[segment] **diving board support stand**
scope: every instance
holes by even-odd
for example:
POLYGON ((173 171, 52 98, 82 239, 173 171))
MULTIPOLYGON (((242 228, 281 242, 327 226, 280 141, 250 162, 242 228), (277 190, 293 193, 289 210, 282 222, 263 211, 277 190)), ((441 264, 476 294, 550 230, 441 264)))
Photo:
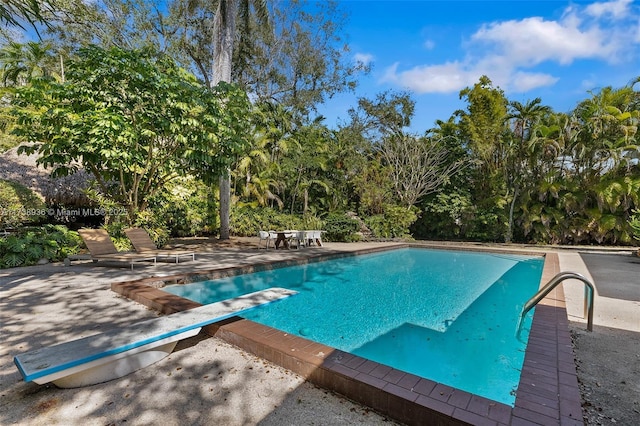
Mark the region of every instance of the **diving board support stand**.
POLYGON ((38 384, 53 382, 56 386, 63 388, 72 388, 91 385, 119 378, 158 361, 170 354, 179 340, 197 335, 202 327, 231 317, 241 312, 286 298, 298 292, 292 290, 274 287, 266 290, 254 292, 235 298, 160 317, 68 342, 15 356, 14 361, 25 381, 32 381, 38 384))

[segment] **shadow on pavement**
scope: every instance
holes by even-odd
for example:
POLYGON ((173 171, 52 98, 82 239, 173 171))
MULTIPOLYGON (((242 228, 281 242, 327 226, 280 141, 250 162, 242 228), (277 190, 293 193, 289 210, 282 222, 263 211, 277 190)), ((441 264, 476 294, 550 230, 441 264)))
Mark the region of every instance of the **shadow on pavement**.
POLYGON ((597 286, 597 291, 600 296, 617 299, 631 301, 640 302, 640 258, 630 255, 608 254, 582 253, 580 255, 587 267, 597 286))

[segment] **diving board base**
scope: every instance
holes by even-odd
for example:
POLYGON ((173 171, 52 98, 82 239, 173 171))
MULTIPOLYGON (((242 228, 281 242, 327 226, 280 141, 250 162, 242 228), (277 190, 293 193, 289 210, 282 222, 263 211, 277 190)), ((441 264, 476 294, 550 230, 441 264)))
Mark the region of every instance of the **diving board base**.
POLYGON ((33 381, 38 384, 45 384, 51 382, 59 388, 77 388, 105 382, 119 378, 157 362, 171 354, 178 341, 197 335, 201 328, 197 328, 183 333, 177 334, 168 338, 145 345, 132 350, 107 357, 70 369, 39 378, 33 381))

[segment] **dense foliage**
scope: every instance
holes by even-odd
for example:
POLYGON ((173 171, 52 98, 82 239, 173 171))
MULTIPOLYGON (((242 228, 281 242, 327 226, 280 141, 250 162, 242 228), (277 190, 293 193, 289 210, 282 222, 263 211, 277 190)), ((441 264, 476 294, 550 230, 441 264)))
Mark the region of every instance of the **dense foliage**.
POLYGON ((153 2, 138 0, 81 3, 64 0, 56 2, 62 14, 42 13, 54 37, 43 44, 5 44, 0 50, 0 62, 5 92, 0 124, 27 140, 36 141, 41 163, 56 167, 56 173, 69 173, 82 165, 96 177, 95 198, 102 205, 127 206, 128 218, 106 218, 116 235, 119 227, 134 223, 147 225, 158 237, 219 232, 214 211, 220 203, 216 177, 230 169, 231 231, 237 235, 254 235, 260 229, 291 228, 324 229, 328 240, 354 240, 365 225, 373 238, 401 237, 565 244, 633 244, 639 236, 640 178, 637 128, 640 117, 640 94, 633 89, 637 79, 620 88, 607 87, 588 93, 570 112, 558 113, 537 98, 523 103, 512 100, 485 75, 458 94, 466 106, 421 135, 407 131, 416 116, 411 93, 386 92, 359 100, 338 128, 330 128, 314 112, 318 103, 336 93, 356 87, 357 73, 368 71, 362 64, 348 63, 341 32, 343 18, 335 1, 307 9, 305 2, 228 1, 237 8, 231 75, 237 86, 223 85, 210 89, 214 53, 213 20, 222 2, 177 1, 167 10, 153 9, 153 2), (15 105, 20 107, 15 124, 5 112, 15 105), (359 222, 344 212, 353 212, 363 219, 359 222))
POLYGON ((60 261, 73 254, 77 254, 81 241, 79 236, 75 231, 70 231, 62 225, 46 225, 42 227, 25 227, 14 233, 0 236, 0 269, 21 266, 33 265, 41 261, 60 261))
POLYGON ((101 193, 106 194, 127 210, 130 221, 148 207, 149 199, 159 193, 171 181, 181 175, 192 174, 209 181, 213 180, 228 163, 230 158, 243 150, 248 102, 244 93, 223 82, 213 90, 204 87, 165 56, 146 51, 126 51, 115 48, 107 50, 92 46, 80 50, 76 58, 68 64, 65 83, 59 83, 47 78, 31 79, 31 84, 16 89, 14 98, 15 112, 18 118, 13 132, 26 140, 39 141, 22 149, 29 153, 38 152, 40 164, 54 169, 53 174, 61 176, 76 172, 81 165, 92 174, 101 193))
POLYGON ((27 224, 36 223, 44 220, 47 214, 47 208, 44 203, 33 191, 21 184, 0 179, 0 231, 6 228, 12 228, 27 224))

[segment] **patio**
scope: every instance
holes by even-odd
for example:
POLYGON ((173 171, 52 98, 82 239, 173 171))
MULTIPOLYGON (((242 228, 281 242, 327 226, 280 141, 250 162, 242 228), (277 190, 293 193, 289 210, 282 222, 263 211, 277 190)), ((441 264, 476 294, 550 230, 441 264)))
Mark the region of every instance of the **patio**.
MULTIPOLYGON (((0 407, 0 422, 21 424, 84 423, 88 421, 106 424, 126 420, 128 424, 149 424, 162 420, 164 424, 181 424, 187 419, 192 424, 300 424, 315 421, 322 424, 394 424, 366 408, 305 382, 300 376, 240 350, 216 338, 193 338, 182 342, 170 356, 163 361, 118 380, 86 388, 61 390, 50 386, 40 386, 23 382, 11 360, 15 354, 96 333, 157 315, 154 311, 120 297, 110 290, 111 283, 146 277, 190 272, 195 269, 228 268, 284 259, 297 260, 316 251, 346 251, 368 247, 378 247, 384 244, 325 244, 326 248, 311 248, 307 250, 268 251, 256 249, 256 238, 243 246, 210 248, 194 262, 139 267, 134 270, 82 264, 65 267, 61 265, 48 265, 0 271, 0 281, 3 347, 0 351, 0 385, 2 400, 0 407)), ((607 314, 598 310, 599 302, 596 298, 596 326, 607 314)), ((561 267, 567 253, 559 252, 561 267)))

